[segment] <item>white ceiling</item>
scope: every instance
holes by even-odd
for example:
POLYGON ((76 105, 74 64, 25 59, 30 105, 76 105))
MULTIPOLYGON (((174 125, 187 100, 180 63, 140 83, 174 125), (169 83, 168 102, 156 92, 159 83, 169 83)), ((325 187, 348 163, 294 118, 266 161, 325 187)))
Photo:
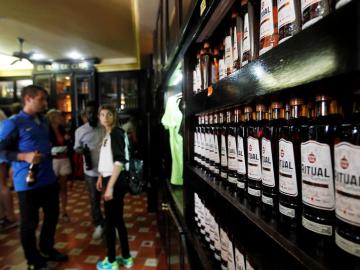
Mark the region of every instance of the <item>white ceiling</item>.
MULTIPOLYGON (((45 55, 47 59, 59 59, 66 58, 68 53, 75 50, 85 58, 98 57, 103 61, 99 64, 109 69, 140 68, 140 56, 152 53, 152 36, 155 26, 155 20, 158 9, 159 0, 0 0, 0 53, 11 55, 15 51, 19 51, 19 45, 17 41, 17 36, 25 39, 24 52, 34 51, 45 55)), ((1 59, 2 69, 6 69, 5 60, 1 59)))

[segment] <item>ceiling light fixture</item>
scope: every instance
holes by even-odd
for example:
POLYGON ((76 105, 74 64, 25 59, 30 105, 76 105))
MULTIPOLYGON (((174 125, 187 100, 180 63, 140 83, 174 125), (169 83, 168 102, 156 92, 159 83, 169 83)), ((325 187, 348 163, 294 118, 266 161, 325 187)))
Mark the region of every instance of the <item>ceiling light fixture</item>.
POLYGON ((73 51, 69 53, 68 52, 67 57, 68 57, 72 59, 78 60, 79 59, 83 58, 83 57, 80 53, 76 51, 73 51))

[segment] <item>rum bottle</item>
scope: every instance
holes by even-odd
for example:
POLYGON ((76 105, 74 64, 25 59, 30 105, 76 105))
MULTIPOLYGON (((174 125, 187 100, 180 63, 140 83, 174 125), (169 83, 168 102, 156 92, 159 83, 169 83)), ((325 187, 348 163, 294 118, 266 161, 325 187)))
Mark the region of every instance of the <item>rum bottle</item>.
POLYGON ((214 177, 216 181, 220 181, 221 179, 220 175, 221 165, 221 134, 219 124, 219 119, 218 121, 219 114, 215 112, 214 115, 214 121, 212 130, 214 141, 214 177))
POLYGON ((228 130, 227 139, 227 144, 228 150, 227 154, 228 160, 227 162, 228 166, 228 177, 227 175, 229 189, 231 192, 235 192, 236 190, 238 180, 237 173, 237 168, 238 163, 237 158, 236 132, 236 127, 233 120, 233 113, 231 110, 227 111, 227 126, 228 124, 227 132, 228 130))
POLYGON ((301 0, 302 23, 302 29, 304 29, 315 23, 321 19, 325 16, 330 12, 330 5, 329 0, 301 0))
POLYGON ((298 98, 292 98, 290 101, 290 119, 287 124, 280 128, 279 145, 279 152, 278 156, 279 160, 279 203, 280 223, 289 228, 294 228, 298 227, 298 222, 300 221, 301 213, 301 156, 300 149, 301 139, 304 134, 307 134, 307 124, 308 120, 307 115, 307 108, 305 105, 303 100, 298 98))
POLYGON ((219 80, 219 51, 216 47, 213 52, 212 58, 211 73, 211 83, 214 84, 218 82, 219 80))
POLYGON ((203 130, 204 134, 205 150, 204 148, 205 166, 205 173, 210 174, 211 174, 211 166, 210 162, 211 158, 211 151, 210 136, 209 120, 209 116, 210 115, 206 114, 204 116, 204 128, 203 130))
POLYGON ((227 130, 226 125, 224 119, 224 113, 220 111, 219 116, 219 123, 220 127, 219 127, 221 135, 221 140, 220 157, 220 163, 221 167, 220 172, 221 182, 225 188, 227 185, 228 170, 227 145, 227 130))
POLYGON ((299 32, 301 28, 300 5, 300 0, 277 0, 278 20, 279 43, 281 43, 294 35, 299 32))
POLYGON ((261 199, 261 179, 262 175, 261 168, 261 158, 260 147, 261 140, 263 136, 263 125, 266 120, 264 117, 266 110, 264 104, 257 104, 256 107, 256 111, 255 122, 253 126, 248 126, 247 131, 248 135, 247 140, 247 147, 248 183, 248 187, 249 201, 260 205, 261 199))
POLYGON ((241 18, 237 9, 235 5, 232 11, 231 17, 232 37, 232 48, 233 54, 232 52, 233 60, 233 71, 240 69, 240 63, 241 47, 242 33, 241 31, 242 27, 242 23, 241 18))
POLYGON ((247 135, 246 134, 246 129, 244 120, 244 116, 241 112, 239 108, 236 108, 234 114, 234 123, 236 127, 237 141, 237 190, 240 198, 243 199, 245 196, 247 190, 246 163, 246 147, 245 149, 247 135))
POLYGON ((345 5, 346 4, 351 2, 353 0, 336 0, 336 3, 335 8, 337 9, 345 5))
POLYGON ((278 29, 278 19, 277 0, 261 0, 260 17, 260 38, 259 55, 261 55, 274 47, 278 45, 279 38, 278 29))
POLYGON ((335 215, 335 199, 334 188, 333 167, 332 163, 333 157, 333 148, 335 143, 337 126, 341 118, 336 101, 325 95, 317 95, 315 101, 316 118, 309 123, 308 133, 303 136, 303 143, 301 144, 302 190, 302 198, 303 206, 302 223, 303 227, 315 234, 314 237, 320 236, 329 238, 333 236, 333 230, 335 215))
POLYGON ((201 89, 207 89, 211 84, 211 64, 212 56, 209 42, 205 42, 203 46, 202 53, 203 51, 202 55, 201 68, 203 76, 203 88, 201 89))
POLYGON ((336 218, 336 223, 335 240, 336 244, 339 248, 356 257, 360 257, 360 165, 360 90, 355 96, 353 104, 352 115, 341 125, 340 130, 339 142, 335 145, 334 154, 335 180, 335 194, 336 202, 335 206, 336 218))
POLYGON ((253 3, 248 0, 241 0, 241 13, 244 26, 242 41, 242 47, 241 66, 247 65, 247 63, 256 59, 258 51, 258 44, 257 40, 258 34, 258 18, 255 13, 253 3))

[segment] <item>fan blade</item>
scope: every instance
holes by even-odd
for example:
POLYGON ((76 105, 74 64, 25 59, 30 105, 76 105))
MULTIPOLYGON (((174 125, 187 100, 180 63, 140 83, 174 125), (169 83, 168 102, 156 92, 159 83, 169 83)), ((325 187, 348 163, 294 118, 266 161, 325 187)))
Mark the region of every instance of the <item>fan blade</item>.
POLYGON ((14 65, 16 62, 21 61, 20 59, 17 59, 13 61, 10 65, 14 65))

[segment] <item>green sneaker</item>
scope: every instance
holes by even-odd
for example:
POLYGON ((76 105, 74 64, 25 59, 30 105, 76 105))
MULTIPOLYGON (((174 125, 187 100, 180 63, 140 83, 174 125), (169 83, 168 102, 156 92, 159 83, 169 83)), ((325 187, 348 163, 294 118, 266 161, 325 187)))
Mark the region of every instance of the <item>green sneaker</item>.
POLYGON ((104 260, 97 263, 96 265, 96 269, 99 270, 118 270, 119 268, 119 264, 117 260, 111 263, 109 262, 107 257, 106 256, 104 260))
POLYGON ((133 267, 134 263, 134 259, 131 257, 130 257, 126 259, 122 258, 121 256, 118 256, 117 255, 116 260, 120 266, 125 266, 123 267, 129 268, 133 267))

